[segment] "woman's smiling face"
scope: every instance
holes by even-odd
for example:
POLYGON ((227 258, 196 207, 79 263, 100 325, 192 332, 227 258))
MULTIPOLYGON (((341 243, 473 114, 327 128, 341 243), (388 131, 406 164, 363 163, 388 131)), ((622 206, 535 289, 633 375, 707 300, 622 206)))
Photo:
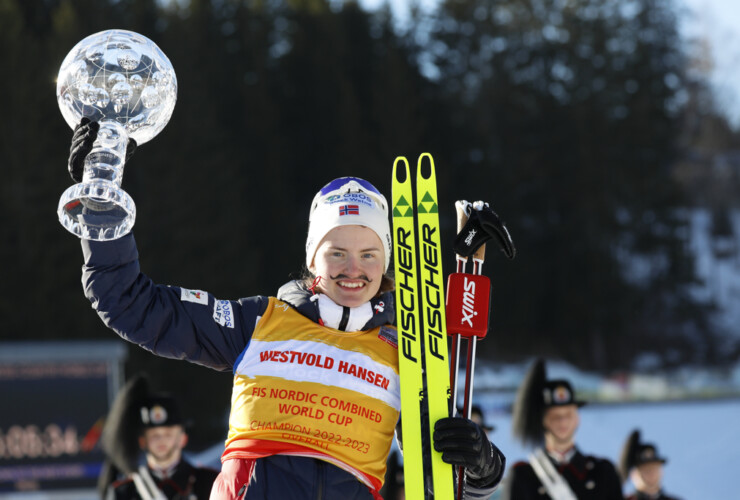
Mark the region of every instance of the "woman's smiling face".
POLYGON ((323 238, 318 247, 312 264, 309 270, 316 276, 321 278, 316 289, 330 298, 338 305, 349 307, 356 307, 368 301, 378 293, 384 271, 385 259, 382 241, 374 231, 364 226, 354 225, 336 226, 323 238))

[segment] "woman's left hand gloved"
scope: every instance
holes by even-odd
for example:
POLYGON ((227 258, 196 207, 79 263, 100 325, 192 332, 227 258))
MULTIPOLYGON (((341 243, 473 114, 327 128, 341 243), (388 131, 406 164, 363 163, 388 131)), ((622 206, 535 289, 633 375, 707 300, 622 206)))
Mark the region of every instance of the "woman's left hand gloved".
POLYGON ((502 466, 498 449, 491 444, 482 428, 473 421, 463 418, 442 418, 435 423, 433 437, 435 450, 442 453, 443 461, 452 465, 464 467, 468 478, 488 481, 492 480, 499 475, 502 466))
MULTIPOLYGON (((90 153, 97 138, 100 126, 98 122, 92 121, 88 117, 83 117, 80 122, 75 128, 73 134, 68 161, 68 170, 72 179, 78 183, 82 182, 84 170, 84 162, 86 157, 90 153)), ((129 138, 127 145, 125 157, 127 163, 137 148, 137 142, 133 139, 129 138)))

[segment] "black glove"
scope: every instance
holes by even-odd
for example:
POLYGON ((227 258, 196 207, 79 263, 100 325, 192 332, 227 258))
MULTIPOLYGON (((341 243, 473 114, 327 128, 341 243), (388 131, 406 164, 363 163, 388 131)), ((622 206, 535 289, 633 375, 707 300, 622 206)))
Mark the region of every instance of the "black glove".
MULTIPOLYGON (((91 151, 99 130, 99 123, 83 117, 74 130, 68 162, 68 168, 71 178, 78 183, 82 181, 84 166, 84 161, 86 157, 91 151)), ((129 139, 126 150, 126 163, 131 158, 137 147, 136 140, 129 139)))
POLYGON ((504 222, 501 221, 499 217, 486 203, 479 209, 472 209, 468 219, 465 225, 456 237, 453 244, 453 248, 456 254, 464 257, 468 257, 472 255, 484 244, 493 237, 496 237, 502 250, 509 259, 513 259, 517 253, 512 239, 504 222))
POLYGON ((465 467, 468 478, 483 480, 489 482, 499 475, 501 468, 501 462, 498 451, 490 442, 481 427, 473 421, 463 418, 442 418, 435 423, 433 437, 435 450, 442 453, 443 461, 454 466, 465 467))

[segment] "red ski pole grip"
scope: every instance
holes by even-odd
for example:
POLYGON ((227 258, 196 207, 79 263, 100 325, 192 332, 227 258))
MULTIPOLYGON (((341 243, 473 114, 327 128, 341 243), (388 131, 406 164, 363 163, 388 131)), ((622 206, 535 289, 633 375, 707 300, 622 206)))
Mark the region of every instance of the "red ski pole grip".
POLYGON ((462 273, 453 273, 448 276, 446 304, 446 318, 448 334, 459 334, 465 337, 472 337, 485 338, 488 329, 490 302, 490 281, 487 276, 462 273))

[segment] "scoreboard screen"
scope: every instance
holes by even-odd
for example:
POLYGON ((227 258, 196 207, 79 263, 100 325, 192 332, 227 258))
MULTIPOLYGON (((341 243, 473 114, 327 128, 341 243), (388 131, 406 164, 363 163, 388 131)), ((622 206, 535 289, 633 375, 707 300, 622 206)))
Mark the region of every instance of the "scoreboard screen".
POLYGON ((57 342, 51 343, 0 343, 0 493, 7 492, 94 488, 104 459, 99 440, 105 417, 121 381, 122 364, 127 348, 121 343, 57 342))

